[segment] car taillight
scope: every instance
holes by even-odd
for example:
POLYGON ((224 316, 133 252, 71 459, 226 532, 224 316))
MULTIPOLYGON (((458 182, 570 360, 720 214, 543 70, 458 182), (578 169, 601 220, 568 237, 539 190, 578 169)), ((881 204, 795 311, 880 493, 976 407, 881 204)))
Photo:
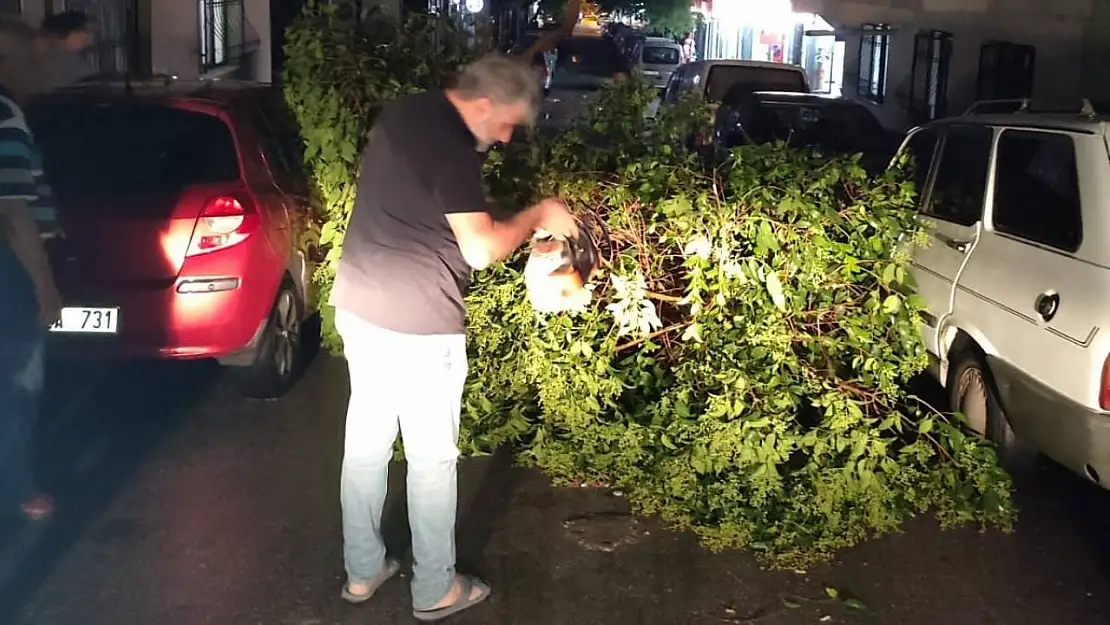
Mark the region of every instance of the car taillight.
POLYGON ((208 201, 198 217, 187 255, 192 256, 223 249, 241 242, 249 236, 257 224, 257 215, 252 211, 247 210, 237 198, 230 196, 219 196, 208 201))
POLYGON ((1106 410, 1110 410, 1110 355, 1104 362, 1101 374, 1101 378, 1099 392, 1099 404, 1101 409, 1106 410))

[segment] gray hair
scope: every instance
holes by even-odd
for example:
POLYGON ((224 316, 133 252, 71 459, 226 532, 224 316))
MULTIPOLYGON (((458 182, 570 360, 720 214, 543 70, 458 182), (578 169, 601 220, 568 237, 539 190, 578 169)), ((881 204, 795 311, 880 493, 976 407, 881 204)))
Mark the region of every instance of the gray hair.
POLYGON ((452 86, 453 90, 464 100, 472 100, 487 98, 498 104, 507 105, 526 103, 534 115, 541 98, 540 81, 532 67, 518 59, 498 53, 491 53, 465 66, 456 76, 452 86))

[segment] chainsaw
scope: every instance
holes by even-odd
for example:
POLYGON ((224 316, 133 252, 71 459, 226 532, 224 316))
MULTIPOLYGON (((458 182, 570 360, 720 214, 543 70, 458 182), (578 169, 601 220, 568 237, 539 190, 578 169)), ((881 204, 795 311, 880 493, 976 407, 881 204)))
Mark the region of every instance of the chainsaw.
POLYGON ((583 226, 576 235, 566 239, 558 238, 543 230, 537 231, 531 239, 529 256, 524 271, 525 282, 531 304, 538 313, 555 313, 582 310, 589 304, 593 293, 587 284, 599 269, 600 259, 597 247, 591 235, 583 226))

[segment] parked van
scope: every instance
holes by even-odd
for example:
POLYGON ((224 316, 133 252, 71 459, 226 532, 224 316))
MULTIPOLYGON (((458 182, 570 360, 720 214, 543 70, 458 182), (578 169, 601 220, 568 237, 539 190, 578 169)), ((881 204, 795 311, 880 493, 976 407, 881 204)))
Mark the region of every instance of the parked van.
POLYGON ((667 38, 650 37, 638 42, 632 54, 632 65, 640 70, 656 89, 662 90, 666 88, 673 72, 679 67, 682 55, 681 46, 667 38))

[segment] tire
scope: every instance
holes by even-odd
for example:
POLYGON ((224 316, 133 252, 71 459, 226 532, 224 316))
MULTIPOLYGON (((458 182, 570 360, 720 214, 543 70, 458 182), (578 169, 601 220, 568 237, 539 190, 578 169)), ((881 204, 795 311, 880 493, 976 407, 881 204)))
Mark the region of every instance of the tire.
POLYGON ((259 343, 255 360, 251 365, 232 368, 232 374, 239 392, 245 397, 256 399, 275 399, 281 397, 291 389, 305 368, 305 342, 303 318, 303 305, 292 282, 286 279, 280 287, 259 343))
POLYGON ((1013 474, 1026 473, 1034 469, 1039 462, 1039 455, 1016 436, 1002 408, 997 389, 984 357, 978 350, 972 347, 961 350, 951 358, 947 388, 950 407, 953 411, 962 412, 966 418, 968 427, 987 438, 995 445, 1001 465, 1013 474))

